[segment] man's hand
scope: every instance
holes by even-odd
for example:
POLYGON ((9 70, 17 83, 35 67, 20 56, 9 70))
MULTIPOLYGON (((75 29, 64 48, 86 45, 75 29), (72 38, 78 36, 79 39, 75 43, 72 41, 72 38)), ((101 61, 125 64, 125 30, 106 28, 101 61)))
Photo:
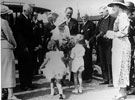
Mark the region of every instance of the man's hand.
POLYGON ((110 39, 113 39, 114 37, 114 32, 110 30, 108 30, 106 34, 106 37, 110 39))
POLYGON ((40 45, 36 47, 35 47, 34 51, 37 51, 43 47, 40 45))
POLYGON ((43 70, 41 69, 39 69, 38 72, 38 74, 42 74, 43 70))
POLYGON ((85 40, 85 41, 87 48, 90 48, 89 43, 89 41, 85 40))

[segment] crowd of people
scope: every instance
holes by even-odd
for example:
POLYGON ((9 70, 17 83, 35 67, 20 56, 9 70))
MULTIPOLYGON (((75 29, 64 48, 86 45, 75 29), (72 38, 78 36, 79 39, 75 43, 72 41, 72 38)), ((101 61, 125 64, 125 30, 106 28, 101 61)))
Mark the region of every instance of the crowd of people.
POLYGON ((102 71, 103 83, 100 83, 100 85, 108 84, 109 87, 113 87, 116 89, 116 93, 114 97, 114 100, 125 99, 129 93, 133 93, 135 88, 135 67, 134 63, 135 55, 135 19, 134 15, 135 9, 134 3, 130 2, 124 2, 124 0, 114 0, 107 6, 103 6, 99 8, 99 14, 101 15, 101 19, 99 20, 97 25, 93 22, 89 20, 89 16, 86 14, 81 15, 82 22, 80 25, 76 19, 72 18, 73 10, 72 6, 65 9, 65 22, 58 21, 59 15, 52 12, 47 15, 48 22, 44 24, 42 20, 38 20, 38 13, 34 12, 32 6, 28 4, 23 6, 23 12, 17 17, 14 26, 10 21, 10 15, 14 12, 7 7, 8 6, 1 5, 1 9, 0 13, 1 17, 1 60, 2 86, 3 92, 5 91, 9 92, 7 96, 8 100, 20 100, 13 94, 13 89, 16 85, 15 57, 18 61, 17 67, 19 71, 20 89, 24 91, 32 90, 38 88, 32 84, 32 80, 34 75, 42 73, 45 78, 50 82, 51 94, 52 96, 55 95, 55 91, 54 87, 56 83, 59 93, 61 99, 65 98, 62 87, 67 84, 63 81, 69 80, 69 83, 74 83, 74 88, 73 93, 83 93, 83 81, 89 83, 92 81, 93 69, 93 63, 92 59, 93 49, 95 49, 97 57, 96 64, 101 66, 102 71), (110 14, 109 13, 108 7, 112 7, 115 17, 110 14))

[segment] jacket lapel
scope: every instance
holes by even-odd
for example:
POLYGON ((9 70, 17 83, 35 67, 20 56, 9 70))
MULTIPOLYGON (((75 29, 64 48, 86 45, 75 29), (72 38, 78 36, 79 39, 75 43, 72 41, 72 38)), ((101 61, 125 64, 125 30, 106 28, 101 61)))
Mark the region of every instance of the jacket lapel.
POLYGON ((89 25, 88 21, 84 24, 86 25, 82 25, 82 30, 85 32, 87 29, 88 23, 89 25))
POLYGON ((69 29, 71 30, 73 26, 73 22, 72 17, 70 21, 68 24, 69 29))

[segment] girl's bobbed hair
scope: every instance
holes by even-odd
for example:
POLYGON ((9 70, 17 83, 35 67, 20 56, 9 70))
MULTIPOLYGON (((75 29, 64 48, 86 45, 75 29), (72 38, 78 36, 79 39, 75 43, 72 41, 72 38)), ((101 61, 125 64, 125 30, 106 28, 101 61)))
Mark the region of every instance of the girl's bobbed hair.
POLYGON ((47 48, 52 51, 57 49, 56 48, 60 49, 59 48, 59 42, 55 40, 54 41, 53 39, 49 41, 47 48))

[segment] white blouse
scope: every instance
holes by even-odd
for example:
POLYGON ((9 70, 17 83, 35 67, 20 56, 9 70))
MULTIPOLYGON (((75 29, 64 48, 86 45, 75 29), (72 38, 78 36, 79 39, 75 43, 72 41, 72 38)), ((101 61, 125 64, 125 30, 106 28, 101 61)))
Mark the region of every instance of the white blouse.
POLYGON ((128 35, 130 25, 130 21, 126 13, 123 12, 119 14, 116 19, 114 23, 113 31, 107 31, 106 36, 107 38, 111 39, 118 38, 127 37, 128 35))

